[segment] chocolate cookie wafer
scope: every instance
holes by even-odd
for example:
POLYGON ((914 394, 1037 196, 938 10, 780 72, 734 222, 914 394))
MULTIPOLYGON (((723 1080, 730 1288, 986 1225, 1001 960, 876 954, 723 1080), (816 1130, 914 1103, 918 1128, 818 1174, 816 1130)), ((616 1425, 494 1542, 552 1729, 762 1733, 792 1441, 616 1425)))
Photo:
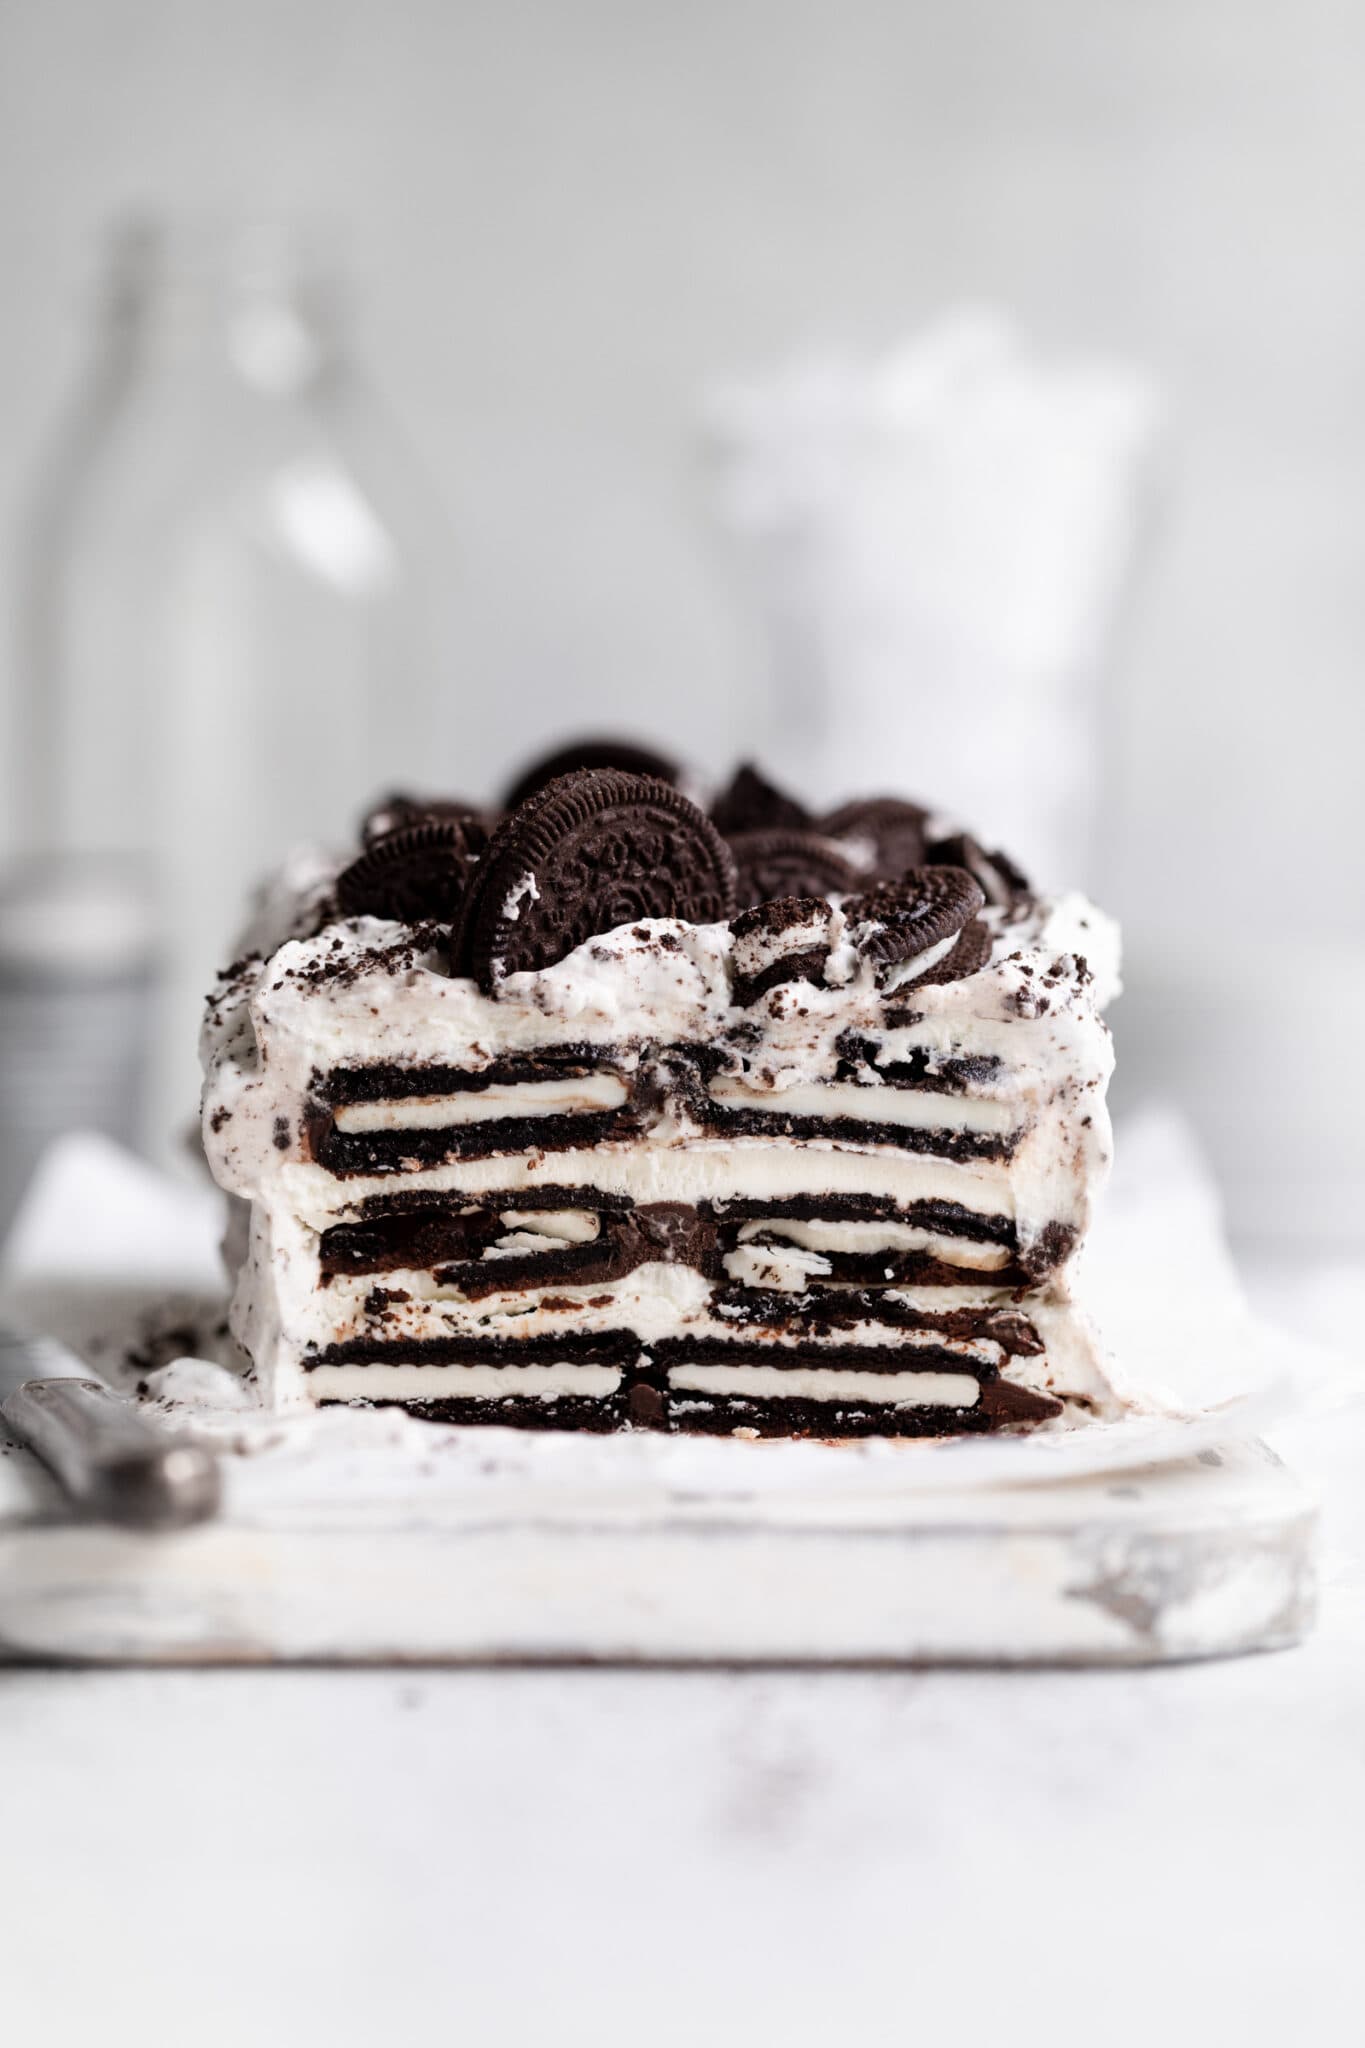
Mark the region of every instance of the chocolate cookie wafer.
POLYGON ((660 752, 631 740, 607 736, 583 738, 562 746, 524 769, 509 789, 503 802, 509 813, 564 775, 581 770, 610 770, 635 775, 647 775, 676 786, 682 777, 678 764, 660 752))
POLYGON ((473 877, 454 951, 462 970, 489 992, 508 974, 539 970, 564 957, 589 938, 645 918, 682 918, 698 924, 724 920, 735 907, 733 858, 720 834, 695 805, 658 779, 606 770, 577 770, 552 783, 518 808, 498 829, 473 877))
POLYGON ((458 916, 468 880, 483 839, 482 822, 476 818, 429 816, 417 822, 403 825, 374 840, 360 857, 341 873, 335 886, 338 904, 343 916, 365 915, 411 923, 432 920, 449 923, 458 916))
POLYGON ((788 896, 830 896, 856 889, 861 879, 855 867, 833 843, 812 832, 789 829, 773 829, 735 834, 729 841, 737 869, 737 899, 743 908, 788 896))

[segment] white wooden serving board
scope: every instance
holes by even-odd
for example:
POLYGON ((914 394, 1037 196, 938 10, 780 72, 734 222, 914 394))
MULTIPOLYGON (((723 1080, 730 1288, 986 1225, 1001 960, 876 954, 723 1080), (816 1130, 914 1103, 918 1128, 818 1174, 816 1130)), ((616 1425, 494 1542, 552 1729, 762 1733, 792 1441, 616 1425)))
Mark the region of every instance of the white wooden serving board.
POLYGON ((228 1456, 226 1510, 219 1521, 188 1534, 147 1536, 72 1521, 43 1471, 15 1446, 0 1454, 0 1658, 132 1663, 606 1661, 1142 1664, 1234 1654, 1294 1644, 1310 1625, 1314 1600, 1314 1503, 1265 1445, 1251 1441, 1160 1466, 1054 1482, 957 1492, 894 1490, 834 1497, 478 1484, 432 1460, 417 1483, 399 1486, 358 1464, 343 1487, 301 1485, 298 1465, 228 1456))

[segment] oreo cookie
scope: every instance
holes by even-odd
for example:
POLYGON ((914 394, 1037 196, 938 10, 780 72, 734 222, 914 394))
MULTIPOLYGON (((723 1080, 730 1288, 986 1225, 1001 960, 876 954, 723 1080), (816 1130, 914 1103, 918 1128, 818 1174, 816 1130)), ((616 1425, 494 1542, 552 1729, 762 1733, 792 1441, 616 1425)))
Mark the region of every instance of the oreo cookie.
POLYGON ((986 925, 978 916, 964 925, 955 945, 944 958, 922 975, 913 977, 912 986, 916 989, 953 982, 975 973, 988 962, 992 949, 992 937, 986 925))
POLYGON ((682 773, 677 764, 656 751, 629 740, 591 737, 571 742, 533 763, 517 778, 506 795, 505 808, 511 812, 554 781, 578 770, 611 770, 634 775, 649 775, 676 787, 682 773))
POLYGON ((657 778, 605 770, 579 770, 559 778, 525 802, 499 826, 474 874, 453 952, 460 969, 490 993, 507 974, 546 968, 592 937, 644 918, 678 918, 697 923, 721 922, 735 911, 734 861, 723 839, 696 805, 657 778))
POLYGON ((732 991, 736 1005, 745 1007, 772 988, 799 980, 821 982, 829 951, 833 908, 825 899, 815 896, 788 896, 747 908, 732 920, 732 991))
POLYGON ((952 865, 965 869, 980 884, 988 904, 1006 909, 1017 899, 1032 895, 1032 887, 1027 877, 1001 849, 987 853, 973 836, 965 832, 937 839, 928 846, 925 855, 926 863, 952 865))
MULTIPOLYGON (((951 940, 973 921, 985 903, 980 885, 963 869, 947 866, 923 866, 911 870, 902 880, 847 899, 842 907, 860 953, 877 963, 879 978, 894 977, 900 981, 896 971, 951 940)), ((922 977, 927 984, 953 955, 946 952, 922 977)), ((912 974, 904 979, 918 981, 912 974)))
POLYGON ((729 840, 737 870, 737 899, 742 908, 789 896, 826 897, 856 889, 863 877, 838 848, 817 833, 791 829, 770 829, 736 834, 729 840))
POLYGON ((872 797, 848 803, 819 821, 819 830, 827 837, 836 839, 857 863, 863 876, 894 880, 925 861, 927 810, 907 800, 889 797, 872 797))
POLYGON ((481 828, 485 840, 489 829, 487 817, 476 805, 456 799, 421 798, 404 792, 393 792, 373 805, 361 823, 361 841, 367 846, 401 828, 425 821, 460 821, 471 841, 481 828))
POLYGON ((713 800, 710 810, 711 821, 728 837, 761 830, 804 830, 814 822, 806 807, 768 781, 750 764, 740 765, 728 786, 713 800))
POLYGON ((482 822, 476 818, 432 816, 399 827, 378 838, 337 878, 336 899, 341 915, 349 917, 365 915, 407 923, 455 921, 483 840, 482 822))

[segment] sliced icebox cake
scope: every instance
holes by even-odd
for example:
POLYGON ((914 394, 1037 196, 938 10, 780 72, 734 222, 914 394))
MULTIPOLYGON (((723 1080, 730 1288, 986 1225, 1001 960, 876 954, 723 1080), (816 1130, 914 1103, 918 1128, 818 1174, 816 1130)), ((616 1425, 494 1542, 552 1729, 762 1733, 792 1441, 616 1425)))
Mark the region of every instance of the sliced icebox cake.
POLYGON ((703 811, 662 756, 605 741, 566 750, 522 777, 505 814, 397 795, 375 808, 350 865, 304 860, 277 883, 210 1001, 204 1032, 203 1138, 214 1177, 237 1201, 231 1322, 268 1404, 390 1403, 432 1419, 599 1431, 633 1428, 778 1436, 915 1436, 1067 1424, 1119 1411, 1092 1331, 1071 1302, 1070 1279, 1111 1149, 1105 1094, 1113 1053, 1101 1010, 1117 989, 1116 929, 1081 897, 1041 900, 1013 864, 901 798, 869 798, 817 819, 748 767, 703 811))

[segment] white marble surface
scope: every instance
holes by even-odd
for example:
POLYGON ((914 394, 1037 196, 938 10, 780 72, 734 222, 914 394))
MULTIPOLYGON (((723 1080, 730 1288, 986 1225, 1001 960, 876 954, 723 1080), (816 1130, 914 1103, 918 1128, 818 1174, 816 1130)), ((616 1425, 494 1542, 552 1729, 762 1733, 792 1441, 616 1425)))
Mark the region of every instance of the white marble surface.
POLYGON ((1281 1445, 1329 1484, 1324 1616, 1303 1649, 1251 1660, 1128 1673, 808 1673, 295 1671, 0 1674, 0 1750, 7 1760, 0 1860, 0 1953, 12 2040, 280 2048, 426 2042, 984 2042, 1359 2041, 1365 2004, 1355 1960, 1365 1879, 1365 1519, 1358 1502, 1365 1422, 1351 1414, 1281 1445))

